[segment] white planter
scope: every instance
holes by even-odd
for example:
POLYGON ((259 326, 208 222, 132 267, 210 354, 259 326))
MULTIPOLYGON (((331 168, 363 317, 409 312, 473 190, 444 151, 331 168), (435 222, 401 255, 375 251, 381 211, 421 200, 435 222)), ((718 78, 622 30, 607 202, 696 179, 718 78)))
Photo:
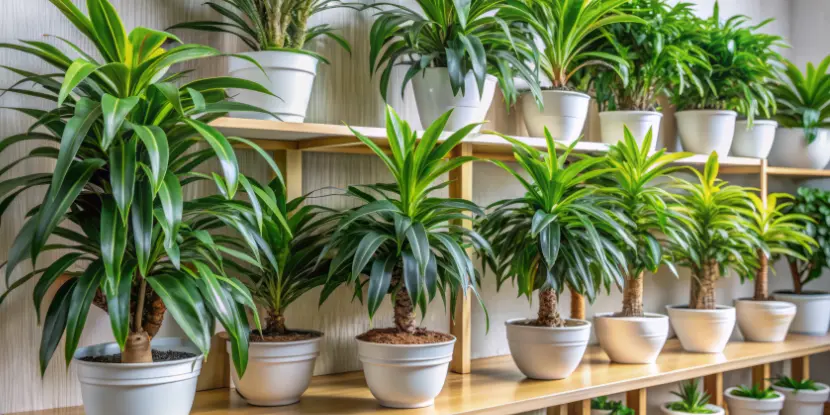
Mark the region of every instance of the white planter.
MULTIPOLYGON (((710 415, 725 415, 725 412, 723 408, 710 404, 708 404, 704 407, 714 412, 710 415)), ((672 415, 690 415, 686 412, 675 411, 669 410, 665 405, 661 405, 661 410, 663 414, 672 415)))
POLYGON ((830 293, 820 292, 810 292, 799 294, 776 292, 773 297, 777 300, 789 302, 795 304, 797 311, 789 330, 792 333, 812 335, 823 335, 827 333, 830 325, 830 293))
POLYGON ((820 388, 820 391, 802 390, 796 391, 792 389, 773 385, 772 388, 776 391, 784 395, 784 406, 781 415, 822 415, 824 412, 824 405, 830 395, 830 387, 822 383, 816 383, 816 386, 820 388))
POLYGON ((608 112, 599 112, 602 142, 612 145, 624 140, 624 128, 627 127, 638 143, 641 143, 650 129, 652 132, 652 142, 650 150, 655 151, 659 136, 662 113, 651 111, 606 111, 608 112))
POLYGON ((715 310, 701 310, 691 309, 684 305, 668 305, 667 309, 671 324, 684 350, 691 352, 710 353, 721 353, 728 342, 735 325, 736 317, 735 308, 717 305, 715 310))
POLYGON ((583 320, 567 320, 580 324, 575 326, 561 327, 547 327, 518 324, 527 321, 526 319, 512 319, 505 322, 508 342, 512 358, 521 372, 529 378, 545 380, 558 379, 563 379, 569 376, 580 364, 590 337, 591 324, 583 320))
MULTIPOLYGON (((487 75, 482 93, 480 95, 473 72, 469 72, 465 77, 465 94, 453 95, 449 76, 447 68, 428 68, 418 74, 411 80, 419 115, 423 129, 427 128, 443 114, 452 109, 453 112, 445 127, 446 131, 455 131, 469 124, 483 122, 492 102, 497 82, 495 77, 487 75)), ((478 132, 481 127, 477 127, 473 132, 478 132)))
POLYGON ((540 111, 531 93, 524 93, 521 98, 522 112, 529 135, 535 137, 544 137, 544 130, 546 126, 554 140, 566 143, 571 143, 579 138, 583 130, 590 103, 590 97, 586 94, 579 92, 555 90, 542 90, 544 109, 540 111))
MULTIPOLYGON (((249 342, 249 362, 244 376, 240 379, 235 370, 231 371, 237 392, 251 405, 260 406, 279 406, 292 404, 298 402, 310 383, 316 358, 319 356, 322 333, 311 332, 319 336, 310 339, 287 342, 249 342)), ((231 353, 230 341, 226 350, 231 353)))
POLYGON ((796 314, 796 306, 792 303, 780 301, 754 301, 750 299, 735 300, 738 327, 746 340, 756 342, 783 342, 791 324, 796 314))
POLYGON ((372 394, 382 406, 393 408, 419 408, 433 405, 434 399, 442 389, 447 375, 449 364, 452 359, 453 346, 456 341, 454 337, 451 341, 441 343, 410 345, 382 344, 357 340, 359 358, 362 363, 366 382, 372 394))
POLYGON ((611 415, 612 411, 613 410, 611 410, 591 409, 591 415, 611 415))
POLYGON ((808 144, 803 129, 783 128, 779 128, 776 132, 776 137, 769 158, 770 165, 776 166, 811 169, 824 169, 830 160, 830 133, 825 129, 819 130, 816 138, 812 143, 808 144))
POLYGON ((640 364, 650 364, 655 362, 668 337, 669 321, 667 316, 659 314, 645 313, 645 317, 613 317, 613 313, 603 313, 594 315, 594 327, 600 345, 612 361, 617 363, 640 364))
POLYGON ((717 110, 692 110, 688 111, 680 111, 675 114, 678 130, 684 151, 707 155, 716 150, 719 156, 724 157, 728 155, 734 136, 737 113, 733 111, 717 110))
POLYGON ((748 120, 740 120, 736 122, 735 133, 731 149, 732 155, 736 156, 766 159, 769 154, 774 142, 777 126, 777 122, 769 120, 755 120, 752 127, 748 128, 748 120))
POLYGON ((780 392, 776 398, 768 399, 757 399, 735 396, 731 393, 738 388, 730 387, 725 391, 724 396, 731 415, 778 415, 784 406, 785 397, 780 392))
MULTIPOLYGON (((241 53, 256 60, 262 67, 264 71, 248 61, 233 57, 229 57, 229 76, 256 82, 265 87, 276 96, 272 96, 254 91, 231 89, 230 94, 234 100, 240 102, 256 106, 269 111, 277 115, 281 121, 302 123, 305 118, 316 73, 318 59, 310 55, 285 51, 258 51, 241 53)), ((231 112, 230 116, 237 117, 260 119, 272 119, 268 114, 246 112, 231 112)))
POLYGON ((197 378, 201 369, 203 357, 200 351, 193 345, 185 340, 174 338, 157 338, 150 343, 154 349, 182 351, 197 354, 194 358, 164 362, 123 364, 90 362, 79 360, 83 357, 109 355, 121 352, 117 343, 106 343, 77 349, 73 360, 80 382, 85 415, 145 415, 149 414, 186 415, 190 413, 196 390, 197 378))

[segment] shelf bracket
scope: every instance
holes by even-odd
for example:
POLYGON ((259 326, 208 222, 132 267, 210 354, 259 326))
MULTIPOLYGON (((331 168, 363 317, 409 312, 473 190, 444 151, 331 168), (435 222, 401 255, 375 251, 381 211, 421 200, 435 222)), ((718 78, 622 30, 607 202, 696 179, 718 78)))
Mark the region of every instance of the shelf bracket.
POLYGON ((647 388, 642 388, 640 389, 632 390, 626 393, 626 405, 634 411, 638 415, 647 415, 647 409, 648 405, 647 398, 647 388))
POLYGON ((303 195, 302 182, 303 184, 302 167, 302 151, 289 149, 279 150, 274 151, 274 160, 281 172, 286 185, 287 197, 289 201, 303 195))

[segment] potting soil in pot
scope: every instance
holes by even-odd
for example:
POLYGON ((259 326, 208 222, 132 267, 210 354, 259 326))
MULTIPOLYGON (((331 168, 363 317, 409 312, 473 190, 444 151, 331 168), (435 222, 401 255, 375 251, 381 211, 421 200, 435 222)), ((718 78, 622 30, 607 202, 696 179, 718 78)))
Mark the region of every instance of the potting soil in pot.
MULTIPOLYGON (((197 356, 196 354, 187 352, 171 350, 158 350, 152 349, 152 358, 153 362, 162 362, 182 360, 192 358, 197 356)), ((97 356, 85 356, 78 359, 86 362, 105 363, 121 363, 121 353, 97 356)))
POLYGON ((311 332, 296 332, 288 331, 283 334, 273 334, 269 333, 261 334, 256 331, 252 331, 249 337, 249 341, 254 342, 287 342, 307 340, 319 337, 321 337, 321 333, 311 332))
POLYGON ((399 344, 403 345, 410 344, 424 344, 443 343, 453 340, 453 337, 447 334, 438 332, 431 331, 421 328, 416 329, 415 333, 412 334, 400 331, 395 328, 385 328, 381 329, 373 329, 356 337, 360 340, 368 342, 384 344, 399 344))

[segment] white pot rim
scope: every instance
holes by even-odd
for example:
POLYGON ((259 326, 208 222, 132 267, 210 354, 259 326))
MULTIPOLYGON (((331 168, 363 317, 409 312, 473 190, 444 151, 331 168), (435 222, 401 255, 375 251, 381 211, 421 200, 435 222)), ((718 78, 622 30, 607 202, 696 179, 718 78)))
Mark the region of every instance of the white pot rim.
POLYGON ((637 110, 617 110, 613 111, 602 111, 598 113, 601 118, 603 115, 615 114, 626 115, 656 115, 662 117, 663 115, 662 113, 657 111, 637 110))
POLYGON ((714 309, 693 309, 688 306, 688 304, 675 304, 665 306, 667 310, 670 309, 681 311, 697 312, 702 313, 715 313, 730 310, 734 310, 734 307, 730 306, 722 305, 716 305, 714 309))
POLYGON ((98 347, 104 347, 118 344, 114 342, 106 342, 78 348, 73 357, 73 363, 94 367, 111 368, 138 369, 143 368, 154 368, 178 365, 185 363, 191 363, 203 359, 204 355, 194 346, 191 347, 186 343, 190 341, 177 338, 159 338, 156 344, 151 343, 151 349, 161 350, 174 349, 175 345, 166 346, 166 344, 172 342, 176 342, 180 348, 183 346, 194 351, 188 351, 188 353, 194 353, 197 355, 190 358, 168 361, 144 363, 112 363, 85 361, 80 358, 90 356, 100 356, 105 354, 93 353, 85 353, 85 352, 98 347))
POLYGON ((445 342, 434 343, 414 344, 393 344, 372 342, 363 340, 356 338, 361 335, 355 336, 355 340, 360 343, 382 347, 394 348, 401 349, 413 349, 424 348, 437 347, 449 345, 456 343, 457 338, 451 334, 445 333, 441 333, 452 337, 452 339, 445 342))
POLYGON ((795 306, 795 304, 786 301, 778 300, 755 300, 750 297, 744 298, 735 299, 735 303, 742 302, 746 303, 761 304, 768 305, 776 307, 786 307, 795 306))
MULTIPOLYGON (((583 92, 578 91, 574 91, 555 89, 542 89, 541 92, 543 94, 555 94, 568 95, 586 98, 590 100, 591 96, 583 92)), ((532 95, 532 93, 528 91, 523 93, 522 95, 532 95)))
MULTIPOLYGON (((423 69, 418 73, 441 71, 448 71, 448 67, 428 67, 423 69)), ((495 82, 498 80, 495 76, 488 73, 485 77, 485 81, 490 81, 495 82)), ((409 67, 409 64, 399 63, 394 66, 400 66, 409 67)), ((466 76, 471 74, 473 70, 469 70, 465 75, 466 76)))
POLYGON ((605 319, 625 321, 634 321, 643 322, 659 320, 668 319, 669 317, 663 314, 645 312, 644 316, 640 317, 636 316, 615 316, 616 312, 606 312, 602 313, 598 313, 594 314, 593 319, 605 319))
POLYGON ((726 389, 724 396, 733 399, 740 401, 754 402, 761 403, 772 403, 783 402, 785 398, 783 394, 779 392, 776 392, 777 397, 770 399, 757 399, 738 396, 732 394, 733 390, 734 391, 739 389, 736 387, 731 387, 726 389))
POLYGON ((818 291, 805 291, 799 294, 793 292, 781 291, 775 291, 772 296, 774 297, 778 295, 783 296, 790 296, 799 298, 804 299, 830 299, 830 292, 818 291))
POLYGON ((255 56, 260 55, 283 54, 289 54, 293 55, 304 56, 319 62, 322 62, 319 57, 308 53, 299 52, 291 50, 261 50, 257 51, 251 51, 241 52, 237 54, 247 56, 251 55, 255 56))
POLYGON ((688 114, 692 114, 692 113, 696 114, 705 115, 733 115, 737 117, 737 112, 730 110, 705 110, 696 109, 692 110, 687 110, 677 111, 674 115, 688 114))
MULTIPOLYGON (((757 119, 753 121, 753 125, 766 125, 777 126, 778 122, 774 120, 761 119, 757 119)), ((748 120, 744 119, 740 119, 736 121, 736 124, 745 125, 749 123, 748 120)))
POLYGON ((249 341, 249 347, 272 347, 281 345, 292 346, 308 344, 319 342, 325 337, 325 333, 313 330, 293 329, 288 330, 294 333, 311 334, 315 335, 315 337, 301 340, 287 341, 249 341))
POLYGON ((565 321, 580 323, 578 326, 562 327, 533 326, 518 323, 532 320, 532 318, 515 318, 513 319, 509 319, 505 321, 505 326, 516 326, 529 329, 527 330, 550 331, 579 331, 591 328, 592 324, 588 320, 572 319, 565 319, 565 321))

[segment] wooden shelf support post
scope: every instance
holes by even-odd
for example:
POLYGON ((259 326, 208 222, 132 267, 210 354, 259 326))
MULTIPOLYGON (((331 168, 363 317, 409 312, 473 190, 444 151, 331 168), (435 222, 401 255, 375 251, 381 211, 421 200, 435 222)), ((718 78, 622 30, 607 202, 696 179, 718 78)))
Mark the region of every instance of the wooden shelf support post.
POLYGON ((274 150, 274 159, 282 174, 286 187, 288 201, 303 195, 302 182, 303 184, 302 167, 302 151, 290 149, 284 150, 274 150))
POLYGON ((791 377, 796 380, 802 380, 810 378, 810 359, 808 355, 803 357, 797 358, 791 360, 791 377))
POLYGON ((569 409, 569 415, 591 415, 591 403, 590 399, 580 401, 571 403, 568 405, 569 409))
POLYGON ((637 415, 647 415, 647 409, 648 405, 647 398, 647 389, 643 388, 641 389, 631 390, 626 393, 626 406, 634 410, 637 415))
POLYGON ((547 408, 546 413, 546 415, 568 415, 568 405, 560 405, 556 406, 547 408))
POLYGON ((724 388, 723 379, 723 373, 716 373, 705 377, 704 376, 703 388, 710 396, 710 403, 717 406, 723 407, 724 402, 723 393, 724 388))
MULTIPOLYGON (((455 314, 450 323, 451 332, 457 339, 455 344, 451 366, 451 370, 456 373, 465 374, 470 372, 471 364, 471 294, 469 290, 457 296, 461 304, 456 304, 455 314)), ((450 178, 449 194, 450 198, 459 198, 472 201, 473 173, 473 163, 466 163, 448 173, 450 178)), ((453 149, 451 157, 473 156, 472 144, 462 142, 453 149)), ((467 228, 471 228, 472 224, 469 220, 461 221, 460 225, 467 228)))

